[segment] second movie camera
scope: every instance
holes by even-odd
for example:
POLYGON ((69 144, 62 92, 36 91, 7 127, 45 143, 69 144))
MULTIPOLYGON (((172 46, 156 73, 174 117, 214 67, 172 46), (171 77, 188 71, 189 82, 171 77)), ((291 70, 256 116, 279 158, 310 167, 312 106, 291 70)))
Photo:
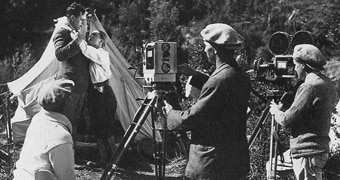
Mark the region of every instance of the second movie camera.
POLYGON ((298 31, 292 36, 285 32, 276 32, 273 34, 271 36, 268 43, 268 48, 272 55, 275 55, 270 62, 266 62, 260 58, 254 61, 254 70, 256 78, 261 81, 269 81, 273 82, 280 81, 287 81, 291 79, 295 78, 295 73, 293 59, 291 52, 294 47, 299 44, 313 44, 313 39, 310 32, 306 31, 298 31))

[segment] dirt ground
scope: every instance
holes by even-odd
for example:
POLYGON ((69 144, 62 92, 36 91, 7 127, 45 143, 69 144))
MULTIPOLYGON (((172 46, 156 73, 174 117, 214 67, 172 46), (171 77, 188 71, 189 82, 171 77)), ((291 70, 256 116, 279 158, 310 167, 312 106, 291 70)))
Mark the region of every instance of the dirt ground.
MULTIPOLYGON (((111 179, 120 180, 154 180, 156 176, 155 175, 155 166, 153 160, 145 158, 139 154, 133 149, 129 148, 130 149, 126 150, 120 162, 117 166, 118 167, 111 179)), ((96 161, 99 157, 98 151, 97 147, 92 144, 87 147, 83 145, 79 147, 76 144, 76 164, 75 169, 78 180, 99 180, 102 176, 104 172, 105 168, 91 168, 85 164, 89 161, 96 161)), ((166 169, 165 180, 178 180, 183 179, 182 175, 184 171, 186 163, 186 159, 183 157, 178 157, 167 162, 166 169)), ((16 161, 19 157, 21 147, 15 146, 12 149, 13 156, 11 165, 4 161, 0 161, 0 180, 9 180, 13 179, 12 172, 10 172, 14 169, 9 169, 16 161)), ((1 145, 5 144, 5 134, 1 134, 0 139, 1 141, 1 145)), ((2 145, 2 149, 6 150, 2 145)))
MULTIPOLYGON (((120 180, 155 180, 155 166, 152 160, 146 158, 138 153, 133 149, 129 148, 125 153, 122 159, 118 165, 118 168, 114 175, 111 179, 120 180)), ((81 147, 76 150, 76 165, 75 169, 78 179, 83 180, 97 180, 101 178, 104 172, 104 168, 91 168, 85 165, 88 160, 94 161, 98 158, 98 154, 97 150, 93 145, 88 147, 81 147)), ((180 156, 169 160, 166 166, 166 180, 182 180, 185 168, 187 161, 184 157, 180 156)), ((331 159, 327 164, 326 180, 340 180, 340 176, 338 172, 340 172, 340 159, 331 159)), ((11 174, 8 170, 8 165, 0 160, 0 180, 10 180, 13 178, 11 174)), ((19 158, 20 148, 16 147, 14 153, 12 161, 14 163, 19 158)), ((3 137, 0 137, 0 144, 3 144, 5 138, 4 134, 0 134, 3 137)))
MULTIPOLYGON (((117 171, 115 171, 114 176, 110 179, 121 180, 154 180, 156 176, 155 175, 155 166, 153 160, 147 158, 142 156, 136 152, 136 150, 130 148, 126 150, 121 160, 118 165, 117 171)), ((98 154, 97 149, 92 147, 93 148, 83 148, 80 150, 78 150, 78 156, 80 155, 81 157, 76 158, 76 165, 75 169, 78 177, 83 180, 92 180, 99 179, 103 176, 104 168, 90 168, 85 164, 89 160, 94 161, 98 158, 98 154)), ((183 157, 177 157, 167 162, 166 167, 166 172, 165 176, 167 180, 176 180, 183 179, 182 176, 186 163, 186 159, 183 157)))
MULTIPOLYGON (((151 140, 149 141, 143 141, 143 143, 139 143, 137 149, 137 144, 130 144, 129 148, 125 150, 123 155, 117 166, 118 167, 114 174, 114 178, 110 179, 121 180, 155 180, 155 168, 154 161, 152 157, 150 149, 153 149, 153 141, 151 140), (140 149, 148 149, 148 151, 143 151, 140 149)), ((90 168, 86 165, 89 160, 94 162, 99 159, 99 155, 98 148, 95 143, 91 140, 86 141, 91 143, 76 142, 75 150, 76 170, 77 176, 84 180, 100 179, 103 174, 105 168, 90 168)), ((165 175, 167 180, 171 180, 182 179, 187 161, 182 155, 175 155, 166 158, 167 164, 166 162, 165 175)), ((116 146, 119 146, 119 140, 116 139, 116 146)))

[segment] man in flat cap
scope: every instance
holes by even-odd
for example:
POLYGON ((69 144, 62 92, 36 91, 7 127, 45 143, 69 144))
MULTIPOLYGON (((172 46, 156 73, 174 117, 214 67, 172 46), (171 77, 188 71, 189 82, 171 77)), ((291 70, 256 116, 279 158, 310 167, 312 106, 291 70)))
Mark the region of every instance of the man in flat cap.
MULTIPOLYGON (((197 103, 193 105, 190 109, 183 111, 173 110, 171 106, 165 102, 165 108, 167 115, 168 125, 169 129, 174 129, 181 125, 192 133, 191 137, 189 157, 188 163, 186 167, 186 178, 190 179, 215 180, 232 180, 245 179, 249 171, 249 154, 246 136, 246 128, 247 110, 251 87, 249 77, 243 72, 234 59, 235 51, 243 48, 243 38, 229 25, 216 23, 218 24, 211 24, 201 31, 205 46, 205 52, 210 62, 216 64, 216 69, 203 85, 197 103)), ((193 78, 201 77, 204 79, 204 75, 187 66, 183 66, 178 70, 186 75, 194 75, 193 78)))
POLYGON ((37 102, 42 106, 42 110, 34 116, 30 125, 27 130, 26 136, 19 159, 16 163, 16 169, 14 172, 14 180, 36 180, 40 179, 75 180, 73 145, 71 134, 72 132, 72 127, 71 123, 63 113, 64 109, 72 106, 72 102, 70 96, 71 91, 74 86, 74 81, 63 79, 46 81, 42 86, 40 93, 37 98, 37 102))
POLYGON ((331 113, 336 104, 337 96, 336 88, 329 78, 322 74, 321 71, 326 63, 325 59, 317 47, 309 44, 302 44, 294 47, 293 58, 296 73, 298 80, 304 81, 299 87, 295 96, 294 101, 289 109, 284 112, 280 110, 280 105, 272 101, 270 111, 274 116, 276 121, 281 125, 291 129, 290 147, 293 165, 293 169, 296 176, 297 180, 304 180, 308 179, 318 180, 322 180, 322 169, 328 160, 329 146, 330 139, 328 135, 330 129, 331 113))

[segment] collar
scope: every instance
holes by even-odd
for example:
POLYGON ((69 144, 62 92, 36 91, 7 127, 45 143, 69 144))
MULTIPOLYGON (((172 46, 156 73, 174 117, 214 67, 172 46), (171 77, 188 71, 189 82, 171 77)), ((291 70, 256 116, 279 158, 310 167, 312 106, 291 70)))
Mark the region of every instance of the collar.
POLYGON ((312 82, 318 79, 319 79, 321 74, 317 72, 312 72, 308 74, 307 73, 305 80, 305 82, 312 82))
POLYGON ((52 118, 48 118, 48 120, 52 122, 56 122, 62 124, 70 133, 71 135, 72 133, 72 125, 71 123, 66 116, 60 113, 51 111, 48 111, 42 108, 41 111, 41 113, 46 115, 52 118))
POLYGON ((56 25, 54 26, 59 27, 61 28, 64 29, 71 31, 76 31, 73 27, 69 22, 67 17, 65 16, 62 17, 57 19, 58 20, 56 25))
POLYGON ((217 74, 224 69, 229 68, 230 68, 232 67, 228 64, 224 62, 223 62, 217 66, 215 71, 212 73, 211 77, 217 74))

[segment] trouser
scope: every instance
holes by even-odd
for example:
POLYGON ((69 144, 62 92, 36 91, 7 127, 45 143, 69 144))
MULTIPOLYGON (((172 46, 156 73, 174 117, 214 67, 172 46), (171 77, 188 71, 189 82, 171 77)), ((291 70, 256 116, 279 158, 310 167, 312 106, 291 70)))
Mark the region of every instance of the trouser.
POLYGON ((73 92, 70 94, 72 101, 72 103, 71 104, 67 104, 66 107, 64 107, 62 114, 63 114, 68 118, 72 125, 72 134, 73 138, 74 136, 77 132, 77 128, 79 123, 80 123, 83 118, 83 113, 84 105, 87 94, 86 90, 85 92, 73 92))
POLYGON ((110 86, 106 82, 99 85, 101 86, 96 85, 96 87, 89 87, 88 94, 89 94, 88 99, 88 110, 90 118, 91 134, 94 134, 97 140, 98 148, 99 148, 100 160, 99 160, 101 164, 106 164, 113 154, 115 150, 115 140, 113 135, 115 115, 116 115, 117 101, 115 96, 110 86), (101 91, 97 90, 100 89, 101 91))
POLYGON ((96 89, 92 87, 89 87, 88 94, 88 110, 90 118, 91 134, 93 134, 97 137, 108 138, 113 135, 114 124, 117 106, 117 101, 115 96, 110 86, 106 84, 102 86, 103 88, 103 92, 100 92, 96 89))
POLYGON ((322 180, 322 170, 326 163, 328 159, 328 155, 326 152, 325 154, 309 156, 307 157, 294 158, 292 159, 293 165, 293 169, 297 180, 322 180))
POLYGON ((74 74, 68 73, 70 74, 60 74, 55 78, 59 79, 63 78, 72 80, 75 84, 72 91, 70 95, 71 99, 71 102, 66 104, 61 113, 65 115, 68 118, 72 125, 72 136, 74 137, 77 133, 77 129, 78 125, 84 117, 84 108, 85 102, 87 95, 87 91, 89 84, 89 80, 90 78, 88 73, 82 73, 74 74))
POLYGON ((105 166, 112 157, 114 152, 116 151, 115 140, 114 136, 112 136, 108 138, 102 138, 98 137, 96 138, 97 142, 98 149, 100 158, 98 162, 101 164, 99 165, 105 165, 102 167, 106 167, 105 166))

